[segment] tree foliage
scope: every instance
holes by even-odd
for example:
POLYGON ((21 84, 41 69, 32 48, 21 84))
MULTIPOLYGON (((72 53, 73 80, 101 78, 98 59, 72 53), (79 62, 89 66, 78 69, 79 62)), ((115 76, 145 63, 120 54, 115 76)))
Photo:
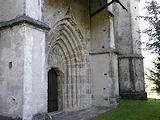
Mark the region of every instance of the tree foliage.
POLYGON ((150 69, 147 70, 151 73, 150 74, 146 74, 146 79, 147 79, 153 82, 153 84, 157 85, 155 87, 154 86, 152 90, 154 91, 154 90, 159 93, 160 93, 160 65, 159 67, 160 63, 160 59, 158 59, 153 62, 154 66, 154 68, 150 69))
POLYGON ((146 6, 143 8, 147 11, 146 12, 145 16, 140 16, 140 18, 141 18, 148 23, 148 27, 144 30, 141 32, 146 34, 148 35, 148 39, 145 43, 146 45, 146 49, 151 50, 155 53, 159 55, 158 56, 157 59, 153 62, 154 66, 154 69, 149 69, 147 70, 151 73, 149 74, 147 74, 147 79, 153 82, 156 86, 155 88, 152 88, 159 93, 160 93, 160 5, 154 0, 149 1, 151 2, 146 2, 146 6))
POLYGON ((146 41, 146 46, 148 50, 152 50, 156 53, 160 54, 160 5, 154 0, 150 1, 152 2, 146 2, 146 6, 143 8, 147 11, 146 12, 145 16, 140 16, 142 19, 148 23, 148 26, 145 30, 141 31, 149 36, 147 43, 146 41))

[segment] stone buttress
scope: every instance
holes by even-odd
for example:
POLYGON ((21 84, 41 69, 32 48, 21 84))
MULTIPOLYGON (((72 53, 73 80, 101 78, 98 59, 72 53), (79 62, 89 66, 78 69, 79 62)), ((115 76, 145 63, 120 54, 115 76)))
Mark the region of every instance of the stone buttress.
POLYGON ((139 0, 127 0, 123 1, 121 0, 122 4, 128 9, 128 12, 127 12, 120 7, 118 4, 116 8, 115 7, 116 13, 116 33, 118 41, 116 42, 118 43, 117 46, 119 53, 119 78, 120 94, 122 98, 139 99, 145 99, 147 98, 145 90, 144 76, 143 57, 141 53, 141 46, 139 30, 139 17, 138 19, 139 14, 139 10, 138 8, 139 4, 139 0))
POLYGON ((2 0, 0 3, 0 63, 0 120, 31 120, 35 115, 39 114, 43 114, 47 113, 47 59, 47 54, 46 33, 49 29, 49 27, 43 23, 43 0, 2 0))

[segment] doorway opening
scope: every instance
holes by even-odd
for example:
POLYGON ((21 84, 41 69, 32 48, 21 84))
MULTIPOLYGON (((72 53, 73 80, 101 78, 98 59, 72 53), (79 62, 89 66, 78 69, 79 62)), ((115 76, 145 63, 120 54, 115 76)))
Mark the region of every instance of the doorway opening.
POLYGON ((58 110, 58 87, 57 74, 54 68, 51 68, 51 70, 49 70, 48 75, 48 113, 51 112, 59 111, 58 110))

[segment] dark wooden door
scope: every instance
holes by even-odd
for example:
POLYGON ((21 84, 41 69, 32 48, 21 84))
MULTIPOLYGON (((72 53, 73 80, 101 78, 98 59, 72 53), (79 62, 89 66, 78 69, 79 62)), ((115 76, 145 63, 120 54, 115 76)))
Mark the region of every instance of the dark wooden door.
POLYGON ((58 94, 57 90, 58 86, 57 79, 57 75, 55 71, 53 70, 55 69, 51 69, 48 73, 48 112, 53 112, 58 110, 58 102, 57 98, 58 94))

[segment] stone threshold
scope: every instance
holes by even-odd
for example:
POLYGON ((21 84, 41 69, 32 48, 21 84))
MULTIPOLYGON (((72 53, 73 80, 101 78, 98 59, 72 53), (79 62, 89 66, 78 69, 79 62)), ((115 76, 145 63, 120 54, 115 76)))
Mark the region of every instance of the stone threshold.
POLYGON ((78 111, 70 112, 61 112, 63 111, 53 113, 49 113, 49 117, 50 115, 52 119, 50 120, 87 120, 93 117, 97 116, 106 112, 110 110, 112 108, 106 107, 99 107, 93 106, 90 108, 78 111))

